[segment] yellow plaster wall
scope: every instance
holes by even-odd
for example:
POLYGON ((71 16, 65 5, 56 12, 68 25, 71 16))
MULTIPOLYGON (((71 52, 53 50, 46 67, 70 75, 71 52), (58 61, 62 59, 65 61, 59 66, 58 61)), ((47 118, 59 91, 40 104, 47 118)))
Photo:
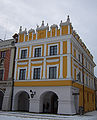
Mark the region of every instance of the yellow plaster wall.
POLYGON ((76 80, 76 69, 74 69, 74 80, 76 80))
MULTIPOLYGON (((92 111, 92 110, 95 110, 95 91, 85 86, 84 86, 84 106, 85 106, 85 112, 87 112, 87 111, 92 111), (87 101, 87 93, 89 95, 89 102, 87 101), (94 101, 92 99, 94 99, 94 101), (92 97, 94 97, 92 98, 92 97), (93 95, 93 96, 92 96, 93 95)), ((73 86, 79 88, 79 93, 81 94, 79 95, 79 106, 83 106, 83 86, 81 84, 78 84, 78 83, 73 83, 73 86)))
POLYGON ((69 86, 73 83, 72 82, 71 80, 58 80, 60 81, 56 80, 58 81, 25 81, 21 82, 23 81, 19 82, 14 82, 14 86, 18 87, 21 86, 69 86))
POLYGON ((63 56, 63 78, 66 78, 67 76, 67 56, 63 56))
POLYGON ((47 35, 48 39, 50 36, 50 32, 52 31, 48 31, 47 35))
POLYGON ((71 55, 72 53, 72 42, 71 44, 71 55))
POLYGON ((67 54, 67 41, 63 41, 63 54, 67 54))
POLYGON ((29 40, 28 39, 28 35, 25 36, 25 41, 29 40))
POLYGON ((62 26, 62 35, 67 35, 68 33, 68 25, 64 26, 62 26))
POLYGON ((33 40, 36 40, 36 34, 33 34, 33 40))
POLYGON ((32 39, 32 32, 30 32, 29 35, 29 41, 33 40, 32 39))
POLYGON ((55 29, 57 28, 52 28, 52 37, 55 37, 55 29))
POLYGON ((57 29, 57 36, 60 36, 60 29, 57 29))
POLYGON ((46 30, 39 30, 37 33, 37 39, 42 39, 46 38, 46 30))
POLYGON ((19 34, 19 42, 24 42, 24 34, 19 34))

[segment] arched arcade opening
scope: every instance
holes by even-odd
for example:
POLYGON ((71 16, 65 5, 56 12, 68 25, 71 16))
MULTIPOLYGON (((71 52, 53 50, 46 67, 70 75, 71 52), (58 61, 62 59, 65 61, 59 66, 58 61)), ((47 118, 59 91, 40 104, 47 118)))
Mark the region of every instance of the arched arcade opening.
POLYGON ((28 93, 24 91, 17 93, 15 97, 15 110, 19 111, 23 111, 28 112, 29 110, 29 98, 30 98, 28 93))
POLYGON ((2 107, 4 94, 1 90, 0 92, 0 110, 2 110, 2 107))
POLYGON ((50 91, 43 93, 40 98, 40 112, 44 113, 57 114, 58 108, 58 98, 57 94, 51 91, 50 91))

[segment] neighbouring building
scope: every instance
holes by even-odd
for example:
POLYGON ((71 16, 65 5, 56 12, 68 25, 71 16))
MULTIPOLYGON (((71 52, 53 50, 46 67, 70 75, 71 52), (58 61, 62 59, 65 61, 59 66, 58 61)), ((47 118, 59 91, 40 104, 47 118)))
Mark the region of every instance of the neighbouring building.
POLYGON ((95 104, 96 102, 95 107, 96 105, 96 111, 97 109, 97 77, 95 77, 95 104))
POLYGON ((15 72, 14 75, 14 85, 13 106, 13 110, 22 111, 37 112, 44 113, 67 114, 74 114, 78 113, 79 109, 80 106, 84 108, 85 112, 95 110, 95 98, 94 75, 94 70, 95 64, 93 60, 93 57, 90 52, 82 41, 79 36, 73 29, 69 16, 65 22, 60 21, 60 27, 59 27, 55 24, 51 25, 50 30, 48 24, 45 26, 43 20, 41 26, 37 26, 36 30, 32 29, 30 29, 27 33, 27 30, 22 31, 22 27, 21 26, 18 35, 18 41, 15 46, 16 46, 15 72))
POLYGON ((7 40, 0 40, 0 110, 11 110, 12 100, 12 93, 13 83, 13 79, 14 73, 13 75, 14 65, 15 49, 15 41, 14 39, 11 39, 7 40))

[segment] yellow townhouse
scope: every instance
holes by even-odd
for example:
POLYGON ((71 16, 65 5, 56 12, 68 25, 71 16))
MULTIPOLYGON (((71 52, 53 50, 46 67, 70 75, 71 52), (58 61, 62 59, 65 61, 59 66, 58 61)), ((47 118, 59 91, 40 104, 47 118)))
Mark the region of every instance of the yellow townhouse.
POLYGON ((43 20, 41 26, 37 26, 36 30, 32 29, 30 29, 27 33, 27 30, 22 31, 22 27, 20 27, 18 35, 18 41, 15 46, 16 46, 15 72, 14 75, 14 85, 13 106, 13 110, 22 111, 36 112, 41 113, 65 114, 75 114, 79 112, 79 107, 83 107, 85 112, 95 110, 95 100, 94 77, 94 70, 95 64, 93 61, 93 57, 90 52, 82 41, 79 36, 73 29, 69 16, 68 15, 66 22, 62 22, 61 20, 59 28, 56 24, 51 25, 49 29, 48 24, 44 26, 44 22, 43 20))

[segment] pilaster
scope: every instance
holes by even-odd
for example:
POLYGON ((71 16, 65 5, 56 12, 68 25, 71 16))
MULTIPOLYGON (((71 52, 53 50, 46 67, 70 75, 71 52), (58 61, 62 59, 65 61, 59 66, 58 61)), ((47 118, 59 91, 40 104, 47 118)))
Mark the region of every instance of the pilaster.
POLYGON ((18 46, 16 49, 16 59, 18 59, 18 46))
POLYGON ((17 61, 15 61, 15 67, 14 76, 14 80, 18 79, 16 78, 17 66, 17 61))
POLYGON ((55 29, 55 36, 57 36, 57 26, 55 29))
POLYGON ((36 33, 36 40, 37 38, 37 31, 36 33))
POLYGON ((43 78, 45 79, 46 66, 46 44, 44 44, 44 59, 43 72, 43 78))
POLYGON ((68 26, 68 34, 70 34, 70 23, 68 26))
POLYGON ((58 78, 63 78, 63 55, 62 57, 63 53, 63 41, 61 41, 60 44, 60 56, 61 54, 60 59, 60 77, 58 78))
POLYGON ((60 37, 62 34, 62 28, 60 26, 60 37))

